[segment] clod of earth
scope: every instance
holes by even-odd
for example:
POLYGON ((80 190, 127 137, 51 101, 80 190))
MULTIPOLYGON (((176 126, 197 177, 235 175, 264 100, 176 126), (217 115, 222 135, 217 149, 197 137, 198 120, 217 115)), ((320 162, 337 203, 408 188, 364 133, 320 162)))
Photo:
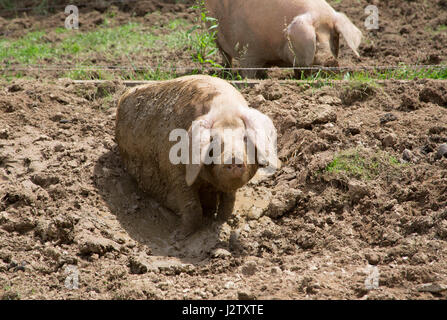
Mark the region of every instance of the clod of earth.
POLYGON ((441 159, 442 157, 446 157, 447 159, 447 144, 443 144, 441 145, 440 145, 435 157, 435 159, 441 159))

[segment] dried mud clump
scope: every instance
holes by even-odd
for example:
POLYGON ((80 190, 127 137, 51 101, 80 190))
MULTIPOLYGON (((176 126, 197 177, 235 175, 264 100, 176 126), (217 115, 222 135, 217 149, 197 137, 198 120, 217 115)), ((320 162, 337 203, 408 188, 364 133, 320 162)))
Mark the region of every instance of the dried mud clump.
POLYGON ((447 89, 444 83, 437 83, 429 82, 425 87, 419 94, 419 99, 423 102, 428 102, 436 104, 443 107, 447 107, 447 89))
POLYGON ((415 97, 411 95, 407 94, 404 94, 400 105, 399 110, 406 111, 413 111, 418 109, 421 108, 421 104, 419 100, 415 97))

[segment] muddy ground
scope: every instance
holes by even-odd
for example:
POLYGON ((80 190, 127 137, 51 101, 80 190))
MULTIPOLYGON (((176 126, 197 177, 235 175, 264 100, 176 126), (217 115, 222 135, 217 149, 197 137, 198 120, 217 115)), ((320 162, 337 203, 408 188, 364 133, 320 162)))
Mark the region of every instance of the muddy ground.
MULTIPOLYGON (((392 0, 381 1, 377 0, 342 0, 344 1, 328 1, 335 9, 344 12, 363 32, 364 38, 359 49, 361 57, 357 58, 342 39, 339 61, 340 66, 347 67, 370 66, 388 66, 402 63, 411 65, 416 64, 436 65, 446 63, 447 51, 447 5, 445 0, 420 1, 392 0), (364 8, 372 3, 379 8, 379 30, 367 30, 364 25, 367 15, 364 8)), ((177 1, 165 1, 148 0, 144 1, 78 1, 80 13, 79 20, 81 33, 100 27, 106 18, 110 27, 125 24, 131 21, 141 23, 149 27, 154 26, 162 27, 174 18, 180 18, 193 22, 197 21, 198 12, 191 8, 193 0, 177 1), (154 16, 149 14, 156 11, 162 14, 154 16)), ((57 33, 55 28, 63 28, 67 16, 63 11, 65 2, 56 0, 48 3, 49 9, 42 8, 38 10, 0 10, 0 35, 10 38, 20 37, 32 30, 46 30, 48 41, 60 41, 64 36, 57 33)), ((179 68, 201 68, 201 65, 192 62, 190 53, 182 49, 175 53, 171 53, 151 59, 146 56, 132 56, 132 65, 139 66, 161 60, 168 66, 173 63, 179 68)), ((126 57, 111 59, 99 54, 89 62, 93 65, 112 65, 132 67, 126 57)), ((26 74, 38 78, 59 77, 63 76, 63 71, 48 71, 42 72, 29 70, 26 74)), ((285 78, 293 76, 291 72, 274 71, 269 73, 270 78, 285 78)), ((75 57, 68 57, 59 64, 66 66, 72 65, 75 57)), ((23 8, 29 7, 36 1, 23 1, 23 8)), ((53 62, 43 60, 38 64, 51 65, 53 62)), ((223 61, 218 57, 217 62, 223 61)))
POLYGON ((46 84, 28 80, 0 84, 0 296, 4 299, 247 299, 446 299, 447 280, 447 155, 439 157, 440 146, 447 141, 447 95, 445 83, 421 80, 407 83, 392 83, 375 85, 344 83, 331 86, 283 85, 270 81, 241 90, 251 105, 273 118, 279 134, 279 154, 283 163, 283 168, 270 178, 257 176, 239 192, 234 216, 229 222, 219 226, 209 220, 197 234, 183 242, 173 242, 171 234, 179 224, 178 217, 160 206, 138 190, 135 183, 123 169, 114 140, 115 101, 125 88, 119 82, 109 82, 99 86, 73 84, 69 79, 46 84), (74 273, 78 275, 78 289, 69 289, 74 273))
MULTIPOLYGON (((58 73, 35 72, 29 75, 45 81, 19 80, 0 82, 0 297, 4 299, 274 299, 445 299, 447 294, 447 158, 442 155, 442 144, 447 143, 447 92, 445 83, 423 80, 377 84, 340 83, 336 85, 283 85, 270 81, 241 90, 251 105, 271 116, 279 133, 279 153, 284 165, 272 178, 256 177, 239 192, 234 218, 220 227, 211 220, 193 237, 183 242, 173 242, 171 236, 178 225, 178 217, 160 206, 140 191, 122 167, 114 140, 115 102, 125 88, 119 81, 99 85, 76 85, 69 80, 54 80, 58 73), (73 285, 77 274, 79 282, 77 290, 73 285)), ((336 9, 345 12, 365 34, 358 59, 343 45, 340 60, 342 66, 406 64, 440 64, 447 55, 447 6, 444 0, 422 1, 368 1, 344 0, 331 2, 336 9), (364 27, 364 6, 375 3, 380 9, 380 30, 367 32, 364 27)), ((115 11, 111 26, 133 21, 162 25, 177 17, 194 21, 196 14, 189 4, 142 1, 129 5, 110 7, 98 1, 80 6, 82 31, 93 30, 101 24, 108 11, 115 11), (148 12, 161 11, 156 22, 148 12)), ((35 12, 0 13, 0 33, 2 37, 17 38, 32 30, 48 30, 48 39, 58 40, 54 28, 63 27, 66 14, 51 10, 44 18, 35 12)), ((190 53, 181 52, 164 58, 181 66, 192 66, 190 53)), ((121 60, 109 61, 97 56, 95 64, 123 64, 121 60)), ((136 65, 146 63, 143 58, 134 57, 136 65)), ((56 0, 49 4, 64 4, 56 0)))

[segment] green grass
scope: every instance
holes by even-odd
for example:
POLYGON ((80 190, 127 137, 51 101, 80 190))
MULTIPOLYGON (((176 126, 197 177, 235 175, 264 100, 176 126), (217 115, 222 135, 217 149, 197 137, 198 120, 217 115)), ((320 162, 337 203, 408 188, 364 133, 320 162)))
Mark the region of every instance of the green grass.
POLYGON ((425 32, 429 33, 433 36, 434 36, 442 32, 446 32, 447 30, 447 25, 443 24, 439 25, 435 28, 435 29, 429 26, 427 26, 424 28, 425 32))
POLYGON ((343 172, 350 176, 353 176, 366 179, 370 179, 377 174, 377 170, 379 166, 379 164, 376 160, 372 160, 362 156, 356 151, 347 151, 335 156, 333 160, 329 163, 325 169, 326 172, 332 173, 336 173, 343 172))
POLYGON ((397 158, 388 154, 387 152, 381 151, 372 154, 368 152, 365 152, 360 149, 348 149, 336 154, 331 162, 325 167, 323 171, 332 174, 337 174, 342 173, 350 177, 354 177, 363 180, 370 180, 375 178, 383 172, 395 172, 406 164, 401 164, 397 158))
POLYGON ((17 40, 10 41, 7 39, 0 39, 0 61, 4 63, 8 62, 10 63, 14 62, 21 63, 31 63, 36 61, 36 57, 40 57, 42 59, 48 57, 52 55, 52 51, 50 45, 42 40, 42 38, 46 33, 43 31, 35 31, 27 34, 23 37, 17 40))
POLYGON ((95 65, 90 61, 100 54, 108 60, 126 60, 133 55, 146 56, 164 52, 168 50, 187 49, 189 44, 184 28, 189 26, 188 22, 180 19, 172 20, 166 28, 169 32, 158 27, 146 28, 142 25, 137 23, 130 23, 118 27, 110 28, 103 26, 93 31, 82 33, 59 28, 53 31, 62 37, 62 41, 49 41, 45 31, 38 31, 30 32, 20 39, 0 39, 0 62, 4 64, 38 64, 44 62, 44 59, 50 59, 55 63, 63 63, 69 60, 70 64, 85 65, 95 65))
MULTIPOLYGON (((176 65, 181 65, 175 55, 180 51, 189 52, 190 57, 189 62, 198 67, 194 73, 204 73, 208 67, 221 67, 216 61, 220 59, 215 41, 217 22, 207 17, 206 12, 202 11, 194 24, 184 19, 175 19, 163 26, 150 26, 133 22, 115 27, 110 27, 110 21, 114 18, 113 12, 108 15, 103 24, 93 31, 86 32, 70 30, 60 27, 47 31, 33 31, 18 39, 0 38, 0 64, 12 66, 34 64, 49 67, 53 65, 75 69, 62 71, 56 75, 59 77, 69 77, 75 79, 110 79, 118 77, 131 80, 156 80, 169 79, 179 75, 175 68, 176 65), (126 68, 118 70, 92 70, 92 66, 99 65, 118 65, 126 68), (144 69, 138 71, 135 65, 144 69)), ((320 82, 324 85, 330 85, 331 80, 349 80, 355 82, 374 84, 375 81, 388 79, 409 80, 425 78, 430 79, 447 79, 447 65, 436 68, 430 67, 416 68, 402 64, 395 70, 371 70, 348 72, 317 71, 311 74, 303 72, 299 79, 311 82, 320 82)), ((5 71, 0 77, 6 79, 27 76, 27 70, 5 71)), ((207 72, 231 80, 238 80, 242 78, 236 73, 220 70, 216 72, 207 72)), ((6 0, 1 0, 6 7, 12 4, 6 0)), ((162 15, 156 12, 150 15, 162 15)))
POLYGON ((441 65, 438 67, 422 67, 424 66, 414 67, 403 64, 401 64, 398 68, 394 69, 383 70, 377 69, 346 72, 335 73, 330 71, 317 71, 310 75, 306 75, 302 74, 299 80, 313 81, 322 80, 348 80, 358 82, 373 82, 379 80, 404 80, 427 79, 447 79, 447 65, 441 65))
POLYGON ((187 37, 191 45, 192 55, 194 61, 204 64, 208 64, 214 67, 222 67, 213 59, 218 51, 217 45, 216 44, 218 24, 217 19, 208 16, 204 0, 197 0, 193 8, 199 11, 199 15, 194 26, 187 32, 187 37))
POLYGON ((64 77, 77 80, 112 80, 115 78, 114 77, 113 73, 106 70, 105 71, 101 70, 92 70, 76 69, 78 70, 73 70, 67 71, 64 75, 64 77))
MULTIPOLYGON (((160 52, 166 48, 171 49, 175 48, 180 50, 188 45, 184 32, 175 30, 169 33, 155 36, 154 32, 157 27, 154 27, 150 30, 145 30, 141 24, 135 23, 129 23, 125 25, 113 28, 99 28, 94 31, 84 33, 80 33, 58 28, 54 32, 65 35, 64 40, 57 42, 47 41, 44 36, 47 34, 43 31, 39 31, 31 32, 22 38, 16 40, 0 39, 0 61, 4 63, 8 62, 13 63, 32 64, 41 61, 46 58, 51 58, 56 61, 64 61, 67 55, 72 55, 76 62, 81 62, 98 53, 102 53, 111 58, 116 58, 120 56, 135 54, 143 54, 148 52, 148 50, 160 52)), ((185 21, 174 20, 168 27, 169 29, 176 28, 181 25, 186 25, 185 21)))
POLYGON ((440 32, 447 31, 447 25, 443 24, 444 25, 439 25, 436 29, 437 32, 440 32))
POLYGON ((14 10, 16 7, 16 5, 13 0, 0 0, 0 10, 14 10))
POLYGON ((12 0, 0 0, 0 11, 8 11, 12 13, 17 13, 18 9, 24 8, 25 7, 33 9, 29 12, 35 13, 41 15, 47 14, 50 10, 54 12, 54 8, 49 7, 49 5, 48 0, 37 0, 32 2, 34 3, 29 3, 26 5, 21 4, 20 1, 12 0))

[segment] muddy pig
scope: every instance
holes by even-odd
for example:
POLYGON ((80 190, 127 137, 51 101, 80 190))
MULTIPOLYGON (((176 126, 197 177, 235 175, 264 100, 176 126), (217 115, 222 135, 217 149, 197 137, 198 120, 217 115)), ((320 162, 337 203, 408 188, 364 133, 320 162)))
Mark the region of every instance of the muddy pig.
MULTIPOLYGON (((361 41, 362 35, 361 31, 342 13, 336 12, 325 0, 204 0, 209 15, 217 19, 218 25, 217 42, 227 67, 231 67, 233 58, 240 59, 241 68, 260 68, 272 65, 283 67, 306 67, 315 64, 323 64, 329 66, 339 65, 333 57, 337 58, 339 51, 339 34, 343 36, 350 48, 359 56, 357 49, 361 41)), ((254 77, 259 73, 255 70, 245 70, 240 73, 246 77, 254 77)), ((294 75, 300 75, 297 70, 294 75)))
POLYGON ((217 218, 223 221, 231 215, 234 206, 236 190, 248 182, 255 174, 260 166, 273 171, 280 165, 276 152, 276 130, 270 118, 257 110, 250 108, 241 94, 226 81, 211 76, 188 76, 166 81, 158 81, 130 89, 121 97, 118 103, 116 122, 116 140, 122 159, 127 170, 136 180, 141 188, 164 206, 181 215, 182 227, 177 236, 186 237, 198 229, 202 222, 203 215, 217 213, 217 218))

